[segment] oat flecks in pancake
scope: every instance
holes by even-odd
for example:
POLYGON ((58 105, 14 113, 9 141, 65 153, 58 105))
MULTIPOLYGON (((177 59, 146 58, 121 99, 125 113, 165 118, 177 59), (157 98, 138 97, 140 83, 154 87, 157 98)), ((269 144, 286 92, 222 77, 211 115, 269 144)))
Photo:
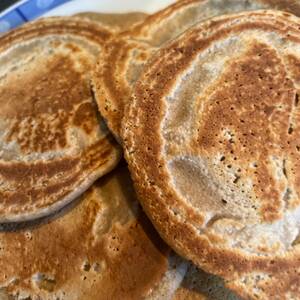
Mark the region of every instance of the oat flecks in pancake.
POLYGON ((285 12, 267 11, 258 11, 220 17, 195 26, 157 53, 136 85, 134 97, 124 123, 123 134, 128 162, 142 203, 151 220, 164 238, 172 247, 206 271, 222 276, 228 286, 245 298, 276 299, 299 299, 299 276, 300 268, 299 231, 300 200, 299 179, 300 140, 299 131, 299 103, 300 19, 285 12))
MULTIPOLYGON (((32 222, 30 227, 26 223, 20 228, 14 231, 0 233, 0 285, 3 293, 14 296, 16 300, 28 298, 34 299, 59 299, 63 300, 106 299, 140 299, 147 298, 159 285, 168 271, 168 259, 170 251, 158 235, 139 207, 127 168, 123 165, 97 182, 79 199, 73 204, 49 219, 32 222)), ((180 263, 176 262, 170 271, 174 272, 180 263)), ((176 289, 177 285, 173 288, 173 282, 169 282, 169 289, 176 289)))
POLYGON ((120 157, 120 150, 98 113, 90 86, 90 72, 106 41, 111 37, 111 33, 93 22, 74 18, 51 18, 28 24, 0 38, 0 216, 0 222, 6 222, 28 220, 48 214, 68 203, 85 190, 98 178, 112 169, 117 163, 120 157))
POLYGON ((99 61, 94 78, 95 94, 99 108, 110 129, 121 143, 120 130, 125 107, 130 101, 133 86, 141 71, 143 66, 155 50, 164 43, 174 38, 194 24, 214 16, 241 11, 252 10, 266 8, 277 9, 287 11, 300 16, 300 3, 293 0, 282 1, 274 0, 254 0, 250 1, 242 0, 184 0, 178 2, 155 14, 150 16, 142 23, 131 30, 124 33, 112 41, 99 61), (132 72, 136 79, 132 81, 132 72))

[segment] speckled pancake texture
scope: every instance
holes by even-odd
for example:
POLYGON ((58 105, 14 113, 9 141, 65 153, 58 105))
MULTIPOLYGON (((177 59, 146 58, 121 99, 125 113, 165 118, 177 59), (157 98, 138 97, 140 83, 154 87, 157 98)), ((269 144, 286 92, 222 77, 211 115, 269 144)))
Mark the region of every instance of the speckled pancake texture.
POLYGON ((10 226, 10 231, 0 231, 0 299, 82 300, 117 299, 149 299, 153 300, 170 298, 180 284, 186 270, 186 263, 180 258, 173 255, 170 250, 163 242, 139 207, 127 168, 123 165, 95 183, 86 193, 58 214, 42 220, 10 226))
POLYGON ((108 126, 116 138, 121 142, 120 131, 125 107, 130 102, 133 87, 142 70, 145 63, 162 44, 174 38, 181 33, 197 22, 205 20, 214 16, 242 11, 261 9, 265 8, 282 10, 290 12, 296 15, 300 15, 300 2, 293 0, 285 0, 283 1, 275 0, 181 0, 174 4, 150 16, 142 23, 112 39, 105 49, 104 55, 100 57, 93 79, 94 90, 96 98, 101 114, 105 119, 108 126))
POLYGON ((287 13, 277 11, 255 11, 219 17, 197 25, 159 51, 147 66, 136 85, 133 100, 126 114, 122 135, 124 140, 126 156, 142 205, 162 237, 178 252, 206 271, 223 277, 227 285, 246 299, 300 299, 300 250, 299 246, 300 184, 299 170, 300 146, 299 126, 300 50, 300 19, 287 13))
POLYGON ((120 151, 98 113, 90 86, 90 74, 98 56, 102 53, 103 44, 111 37, 111 33, 97 24, 90 21, 70 18, 50 18, 30 23, 0 38, 0 203, 0 222, 23 221, 46 215, 61 207, 83 192, 98 178, 112 169, 119 162, 120 151))

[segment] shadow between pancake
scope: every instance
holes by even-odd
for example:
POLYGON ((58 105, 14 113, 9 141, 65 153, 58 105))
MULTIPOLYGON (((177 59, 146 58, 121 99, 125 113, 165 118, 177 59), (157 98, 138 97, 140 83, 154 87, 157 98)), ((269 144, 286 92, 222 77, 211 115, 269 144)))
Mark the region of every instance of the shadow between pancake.
POLYGON ((123 158, 119 164, 118 168, 122 168, 122 175, 119 172, 116 177, 121 186, 126 187, 130 187, 131 192, 132 196, 130 197, 125 197, 128 206, 133 213, 135 211, 133 207, 135 201, 132 201, 132 198, 135 198, 138 203, 138 212, 136 216, 138 225, 139 223, 143 230, 149 239, 156 248, 163 254, 169 253, 170 249, 167 245, 161 238, 148 218, 142 208, 142 207, 138 201, 138 198, 134 189, 132 180, 126 162, 123 158), (126 171, 127 176, 122 176, 126 171))
POLYGON ((181 285, 183 288, 189 291, 188 294, 195 295, 195 296, 199 294, 199 297, 205 297, 205 299, 214 300, 226 299, 229 300, 240 300, 240 298, 226 287, 223 279, 215 275, 210 274, 198 268, 191 263, 187 272, 187 276, 184 279, 181 285))
MULTIPOLYGON (((105 116, 101 114, 98 108, 98 104, 97 104, 95 92, 94 88, 91 88, 91 92, 93 97, 93 102, 96 108, 96 114, 98 121, 99 124, 102 124, 102 129, 105 129, 111 133, 115 140, 119 145, 123 145, 123 142, 120 136, 116 135, 114 131, 110 130, 108 125, 109 121, 105 116)), ((124 162, 119 163, 122 164, 127 166, 127 165, 124 159, 124 162)), ((90 85, 93 86, 93 82, 91 81, 90 80, 90 85)))

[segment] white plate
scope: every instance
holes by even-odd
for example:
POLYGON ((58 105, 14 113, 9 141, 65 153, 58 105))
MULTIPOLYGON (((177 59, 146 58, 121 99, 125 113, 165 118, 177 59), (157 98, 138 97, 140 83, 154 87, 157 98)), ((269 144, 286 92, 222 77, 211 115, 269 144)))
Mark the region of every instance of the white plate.
POLYGON ((138 11, 142 12, 151 13, 155 12, 175 2, 175 0, 74 0, 58 7, 50 11, 43 15, 43 17, 48 16, 65 16, 83 12, 92 12, 115 13, 124 13, 134 11, 138 11))

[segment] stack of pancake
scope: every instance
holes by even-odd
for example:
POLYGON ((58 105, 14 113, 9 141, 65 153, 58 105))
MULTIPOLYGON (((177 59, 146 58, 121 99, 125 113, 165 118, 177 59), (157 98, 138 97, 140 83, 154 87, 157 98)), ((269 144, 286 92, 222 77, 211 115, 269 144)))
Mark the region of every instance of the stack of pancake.
POLYGON ((291 0, 182 0, 150 16, 140 13, 121 15, 86 13, 71 17, 46 18, 25 25, 0 38, 0 300, 167 299, 300 299, 300 127, 300 103, 300 2, 291 0))

